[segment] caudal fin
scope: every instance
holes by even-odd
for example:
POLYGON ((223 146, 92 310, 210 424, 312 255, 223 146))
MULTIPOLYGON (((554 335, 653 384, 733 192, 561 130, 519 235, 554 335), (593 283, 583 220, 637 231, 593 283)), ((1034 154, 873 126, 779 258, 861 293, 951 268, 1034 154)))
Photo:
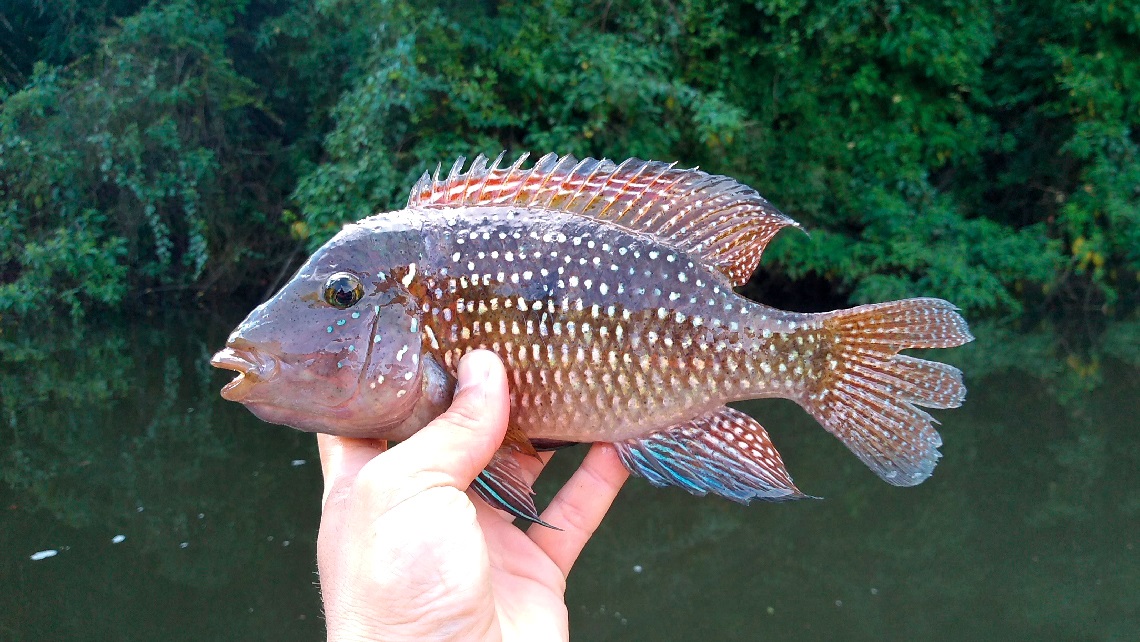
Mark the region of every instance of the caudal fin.
POLYGON ((933 408, 952 408, 962 405, 966 391, 960 370, 945 364, 897 354, 901 350, 911 348, 937 348, 958 346, 973 340, 965 321, 950 302, 932 298, 920 298, 857 307, 824 315, 823 327, 831 339, 826 371, 819 384, 801 400, 810 413, 885 481, 898 486, 915 486, 930 476, 940 455, 941 438, 932 425, 936 421, 918 406, 933 408))

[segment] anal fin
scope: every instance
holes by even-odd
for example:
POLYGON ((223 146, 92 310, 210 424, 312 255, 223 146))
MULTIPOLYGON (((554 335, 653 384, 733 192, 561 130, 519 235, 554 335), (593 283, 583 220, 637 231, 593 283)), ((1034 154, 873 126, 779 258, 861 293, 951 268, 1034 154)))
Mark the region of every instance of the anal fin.
POLYGON ((727 407, 722 407, 696 418, 644 437, 615 443, 620 459, 630 472, 643 477, 657 487, 674 485, 701 496, 711 493, 745 504, 754 499, 781 501, 809 497, 797 489, 765 430, 756 420, 741 412, 727 407))
POLYGON ((470 487, 480 498, 491 506, 505 511, 513 516, 545 527, 558 529, 540 519, 533 498, 534 492, 528 482, 523 477, 522 468, 513 456, 514 448, 510 446, 504 446, 494 455, 486 468, 475 478, 470 487))

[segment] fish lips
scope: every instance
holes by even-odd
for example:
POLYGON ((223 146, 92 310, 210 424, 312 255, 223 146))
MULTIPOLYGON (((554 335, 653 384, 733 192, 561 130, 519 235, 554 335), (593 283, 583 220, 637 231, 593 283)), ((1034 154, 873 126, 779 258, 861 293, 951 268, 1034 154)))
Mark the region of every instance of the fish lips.
POLYGON ((221 396, 229 401, 244 402, 253 388, 260 382, 269 380, 276 375, 279 368, 277 360, 271 356, 260 352, 251 347, 243 348, 228 346, 215 354, 210 361, 211 365, 218 368, 234 371, 239 374, 221 389, 221 396))

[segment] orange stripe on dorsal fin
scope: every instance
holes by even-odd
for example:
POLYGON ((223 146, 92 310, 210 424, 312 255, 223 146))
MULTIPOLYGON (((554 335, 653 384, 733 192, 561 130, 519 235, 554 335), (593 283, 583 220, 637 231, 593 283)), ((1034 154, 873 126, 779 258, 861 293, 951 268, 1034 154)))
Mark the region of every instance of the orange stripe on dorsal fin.
POLYGON ((486 157, 479 155, 465 173, 461 171, 466 158, 460 156, 445 179, 425 173, 411 191, 407 207, 436 208, 496 205, 554 210, 575 214, 650 235, 669 246, 698 258, 723 274, 732 285, 742 285, 753 274, 768 242, 785 226, 800 226, 775 208, 755 190, 728 177, 712 175, 697 169, 678 169, 672 164, 631 158, 618 165, 607 159, 584 159, 546 154, 529 169, 521 168, 529 155, 524 154, 510 166, 500 167, 504 153, 488 166, 486 157))

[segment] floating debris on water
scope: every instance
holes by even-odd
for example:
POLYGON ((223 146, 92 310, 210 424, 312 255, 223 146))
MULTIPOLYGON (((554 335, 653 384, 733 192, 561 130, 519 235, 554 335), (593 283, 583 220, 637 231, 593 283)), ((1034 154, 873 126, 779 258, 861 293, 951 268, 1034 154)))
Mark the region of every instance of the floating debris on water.
POLYGON ((112 544, 117 544, 121 543, 126 540, 126 535, 119 534, 114 536, 111 540, 112 544))
POLYGON ((33 561, 37 561, 45 559, 56 556, 58 554, 58 550, 52 549, 48 549, 34 553, 29 557, 33 561))

